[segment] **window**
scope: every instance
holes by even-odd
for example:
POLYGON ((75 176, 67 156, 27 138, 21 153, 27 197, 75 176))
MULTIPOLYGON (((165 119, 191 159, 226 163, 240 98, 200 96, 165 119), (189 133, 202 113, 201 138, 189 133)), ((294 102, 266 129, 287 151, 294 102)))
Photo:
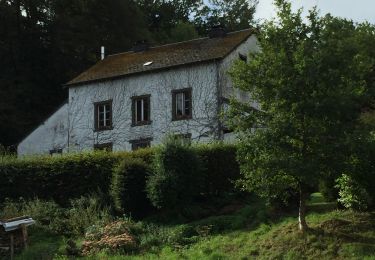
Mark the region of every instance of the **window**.
POLYGON ((239 59, 245 62, 247 62, 247 56, 241 53, 239 53, 239 59))
POLYGON ((62 154, 62 149, 53 149, 49 151, 50 155, 53 156, 62 154))
POLYGON ((109 101, 99 102, 94 104, 95 110, 95 130, 107 130, 112 129, 112 102, 111 100, 109 101))
POLYGON ((187 89, 177 90, 172 91, 172 119, 175 120, 190 119, 192 116, 192 111, 191 88, 187 89))
POLYGON ((142 125, 149 124, 151 123, 150 118, 150 95, 145 95, 143 96, 133 97, 132 100, 132 120, 133 126, 138 125, 142 125))
POLYGON ((97 150, 101 150, 111 152, 113 149, 113 143, 104 143, 100 144, 95 144, 94 146, 94 150, 99 151, 97 150))
POLYGON ((143 139, 134 140, 130 141, 130 142, 132 146, 132 149, 133 151, 139 149, 139 148, 143 148, 150 147, 152 139, 153 138, 145 138, 143 139))

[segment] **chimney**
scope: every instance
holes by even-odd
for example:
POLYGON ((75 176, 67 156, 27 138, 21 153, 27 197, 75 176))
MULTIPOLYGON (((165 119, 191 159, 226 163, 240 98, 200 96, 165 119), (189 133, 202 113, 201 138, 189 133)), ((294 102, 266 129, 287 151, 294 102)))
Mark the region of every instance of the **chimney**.
POLYGON ((105 57, 105 47, 103 46, 101 46, 101 59, 102 61, 105 57))
POLYGON ((137 41, 134 45, 132 49, 135 52, 141 52, 145 51, 149 49, 149 44, 147 40, 141 40, 137 41))
POLYGON ((225 37, 226 35, 226 31, 224 26, 222 25, 214 25, 216 26, 212 26, 210 30, 209 28, 208 34, 209 38, 218 38, 225 37))

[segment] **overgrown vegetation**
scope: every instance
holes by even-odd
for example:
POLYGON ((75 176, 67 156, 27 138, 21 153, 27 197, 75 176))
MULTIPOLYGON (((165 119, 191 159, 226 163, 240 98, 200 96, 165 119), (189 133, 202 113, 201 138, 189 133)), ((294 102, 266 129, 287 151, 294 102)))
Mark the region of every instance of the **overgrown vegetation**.
MULTIPOLYGON (((375 57, 373 48, 369 48, 368 42, 375 43, 375 26, 367 23, 356 24, 352 21, 330 16, 320 16, 315 8, 309 11, 305 21, 302 17, 302 10, 293 13, 290 1, 276 0, 277 18, 264 24, 259 35, 260 52, 250 54, 249 62, 238 61, 231 72, 235 87, 240 90, 248 92, 252 100, 246 103, 232 100, 230 117, 232 126, 240 136, 238 155, 242 176, 239 185, 245 190, 253 191, 266 198, 283 197, 288 190, 298 191, 300 231, 304 231, 308 228, 305 218, 305 204, 308 194, 317 186, 320 179, 330 178, 331 184, 343 173, 350 173, 353 180, 367 179, 371 183, 375 176, 373 154, 369 151, 364 151, 364 147, 374 147, 373 129, 361 121, 363 110, 373 110, 375 57), (254 106, 255 101, 259 106, 254 106)), ((361 192, 353 196, 360 196, 363 204, 367 183, 362 181, 363 188, 353 188, 351 192, 361 192)), ((343 180, 339 182, 340 194, 345 194, 341 201, 347 201, 350 190, 343 190, 343 180)))
MULTIPOLYGON (((214 258, 231 259, 255 258, 260 259, 275 259, 279 258, 298 259, 313 259, 317 258, 332 259, 372 259, 375 252, 375 213, 356 213, 352 211, 337 211, 330 209, 328 213, 318 213, 310 212, 307 216, 311 229, 303 235, 296 230, 297 222, 289 216, 275 217, 265 205, 263 201, 252 199, 249 204, 245 205, 234 213, 223 215, 216 215, 196 221, 175 225, 154 223, 147 220, 137 221, 122 217, 113 222, 99 220, 87 227, 85 234, 81 233, 69 239, 53 234, 49 227, 39 223, 30 229, 30 247, 19 255, 17 259, 68 259, 72 257, 90 259, 174 259, 178 258, 193 259, 210 259, 214 258)), ((322 197, 316 194, 310 200, 310 206, 322 202, 322 197)), ((77 212, 82 212, 84 208, 76 207, 77 212)), ((39 201, 35 204, 41 205, 45 203, 39 201)))

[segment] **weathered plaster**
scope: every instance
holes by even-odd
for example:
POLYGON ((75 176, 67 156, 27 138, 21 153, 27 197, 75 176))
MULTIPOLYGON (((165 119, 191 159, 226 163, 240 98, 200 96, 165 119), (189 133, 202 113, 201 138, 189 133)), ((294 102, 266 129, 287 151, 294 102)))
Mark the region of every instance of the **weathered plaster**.
POLYGON ((222 94, 223 97, 228 98, 234 97, 239 100, 246 102, 250 101, 250 96, 246 92, 233 88, 233 84, 229 75, 228 72, 235 61, 239 60, 239 54, 246 55, 249 60, 248 54, 251 52, 256 52, 260 51, 256 36, 252 35, 242 44, 240 45, 226 57, 223 60, 220 64, 219 68, 219 72, 220 78, 219 80, 222 94))
POLYGON ((73 151, 92 150, 95 144, 113 143, 113 150, 131 150, 130 141, 145 138, 152 138, 152 145, 159 144, 168 133, 182 134, 191 134, 192 140, 199 142, 209 142, 216 139, 230 141, 235 139, 234 134, 222 136, 219 113, 222 109, 222 97, 229 98, 233 96, 245 102, 249 102, 250 98, 246 93, 233 88, 230 77, 227 72, 235 60, 239 60, 239 53, 246 55, 251 51, 260 51, 255 36, 250 36, 247 40, 221 61, 203 62, 198 64, 176 67, 165 70, 133 75, 122 78, 88 84, 69 88, 69 101, 19 144, 18 155, 49 153, 51 149, 61 149, 65 152, 73 151), (192 119, 176 121, 172 121, 172 90, 192 88, 192 119), (150 94, 152 124, 140 126, 132 126, 131 97, 150 94), (113 130, 94 131, 94 102, 112 100, 113 114, 112 112, 113 130))
POLYGON ((206 142, 217 138, 218 131, 217 106, 217 88, 216 67, 214 63, 202 63, 202 64, 183 67, 151 73, 135 75, 120 79, 96 83, 69 89, 69 116, 70 120, 69 139, 70 150, 91 150, 95 144, 113 142, 113 150, 131 150, 131 145, 128 141, 144 138, 152 138, 152 144, 159 144, 167 133, 185 134, 190 133, 193 141, 202 141, 206 142), (176 121, 172 121, 172 90, 192 88, 192 119, 176 121), (151 124, 142 126, 131 126, 131 97, 150 94, 151 110, 151 124), (113 129, 98 132, 94 131, 94 103, 112 99, 113 117, 113 129))
POLYGON ((68 143, 67 137, 68 129, 68 105, 67 103, 62 106, 51 116, 42 124, 37 128, 29 135, 19 144, 17 149, 18 155, 44 154, 48 154, 51 150, 56 149, 61 149, 66 152, 67 143, 68 143))

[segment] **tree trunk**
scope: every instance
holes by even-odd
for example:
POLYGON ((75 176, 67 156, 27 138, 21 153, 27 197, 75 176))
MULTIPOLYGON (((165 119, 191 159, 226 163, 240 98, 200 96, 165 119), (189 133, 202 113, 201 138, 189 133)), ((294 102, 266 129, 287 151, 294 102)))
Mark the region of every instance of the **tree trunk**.
POLYGON ((308 228, 305 217, 306 217, 306 200, 307 194, 303 188, 301 184, 300 187, 300 192, 299 211, 299 229, 303 234, 308 228))

